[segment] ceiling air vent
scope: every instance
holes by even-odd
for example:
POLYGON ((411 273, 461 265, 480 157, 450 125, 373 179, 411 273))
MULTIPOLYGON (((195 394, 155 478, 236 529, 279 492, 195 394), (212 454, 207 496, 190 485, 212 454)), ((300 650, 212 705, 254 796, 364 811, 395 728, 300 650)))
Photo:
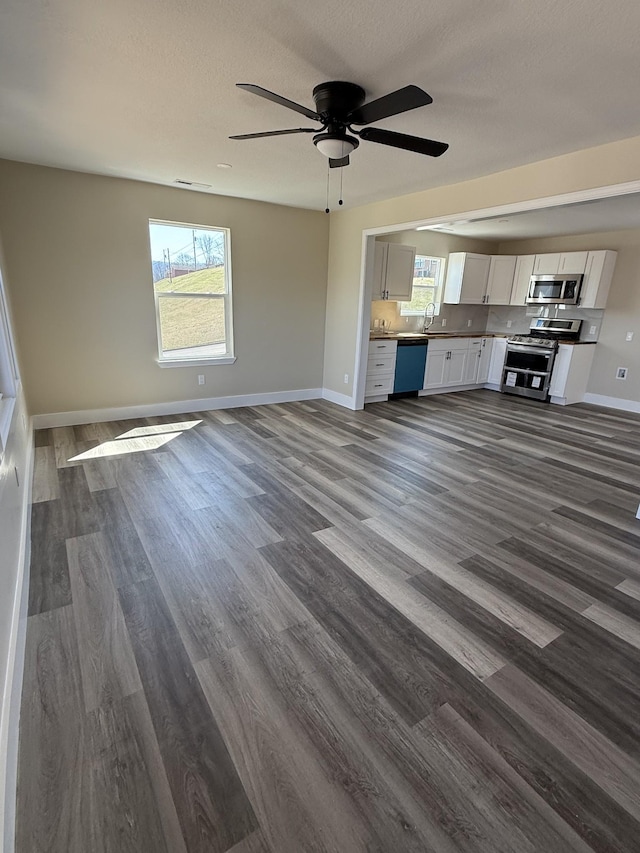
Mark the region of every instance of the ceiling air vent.
POLYGON ((206 189, 211 188, 212 185, 193 181, 189 181, 180 179, 175 179, 173 183, 180 186, 201 189, 206 189))

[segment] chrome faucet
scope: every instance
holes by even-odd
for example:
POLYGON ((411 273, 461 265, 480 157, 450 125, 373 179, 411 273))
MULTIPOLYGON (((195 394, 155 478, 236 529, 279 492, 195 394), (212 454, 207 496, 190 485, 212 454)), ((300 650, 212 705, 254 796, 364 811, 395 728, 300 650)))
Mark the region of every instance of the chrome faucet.
POLYGON ((433 323, 434 322, 436 307, 435 303, 430 302, 425 306, 425 310, 423 324, 423 333, 426 333, 433 323))

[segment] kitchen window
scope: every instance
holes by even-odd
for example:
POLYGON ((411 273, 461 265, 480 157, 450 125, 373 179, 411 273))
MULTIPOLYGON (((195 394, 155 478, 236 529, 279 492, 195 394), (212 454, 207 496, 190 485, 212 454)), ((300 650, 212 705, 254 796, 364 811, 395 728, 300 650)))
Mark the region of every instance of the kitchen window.
POLYGON ((149 224, 153 283, 158 338, 159 364, 164 367, 206 364, 228 364, 234 362, 233 347, 230 261, 230 234, 229 229, 151 220, 149 224))
POLYGON ((410 302, 400 302, 400 315, 405 316, 421 316, 425 314, 425 309, 430 302, 436 305, 434 314, 439 314, 444 276, 445 258, 420 255, 416 254, 415 260, 412 293, 412 298, 410 302))

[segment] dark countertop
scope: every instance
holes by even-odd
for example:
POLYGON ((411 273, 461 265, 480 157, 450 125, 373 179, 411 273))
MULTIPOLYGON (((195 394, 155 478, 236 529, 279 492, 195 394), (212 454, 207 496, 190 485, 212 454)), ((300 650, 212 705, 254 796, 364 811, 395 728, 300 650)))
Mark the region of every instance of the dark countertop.
POLYGON ((433 333, 408 333, 404 332, 398 333, 386 333, 370 332, 369 340, 398 340, 429 339, 470 337, 477 338, 484 337, 488 338, 493 337, 508 337, 506 334, 481 331, 466 331, 450 332, 443 333, 439 332, 433 333))
MULTIPOLYGON (((481 332, 466 331, 452 332, 443 333, 439 332, 433 333, 388 333, 370 332, 369 340, 427 340, 448 339, 464 337, 468 337, 477 338, 481 337, 488 338, 509 338, 511 334, 481 331, 481 332)), ((559 338, 558 343, 561 344, 574 346, 579 345, 595 345, 598 341, 564 340, 559 338)))

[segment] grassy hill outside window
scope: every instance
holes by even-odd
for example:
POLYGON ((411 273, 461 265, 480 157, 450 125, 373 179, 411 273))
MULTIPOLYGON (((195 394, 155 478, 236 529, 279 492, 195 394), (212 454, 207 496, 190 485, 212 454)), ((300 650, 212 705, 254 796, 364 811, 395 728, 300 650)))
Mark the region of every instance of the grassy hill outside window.
POLYGON ((434 314, 439 314, 443 288, 445 262, 444 258, 416 254, 413 281, 412 298, 410 302, 399 302, 401 316, 424 316, 426 306, 433 302, 435 306, 434 314))
POLYGON ((163 366, 180 366, 202 364, 228 364, 235 361, 233 350, 230 255, 230 233, 228 229, 149 220, 153 282, 158 336, 159 364, 163 366))

